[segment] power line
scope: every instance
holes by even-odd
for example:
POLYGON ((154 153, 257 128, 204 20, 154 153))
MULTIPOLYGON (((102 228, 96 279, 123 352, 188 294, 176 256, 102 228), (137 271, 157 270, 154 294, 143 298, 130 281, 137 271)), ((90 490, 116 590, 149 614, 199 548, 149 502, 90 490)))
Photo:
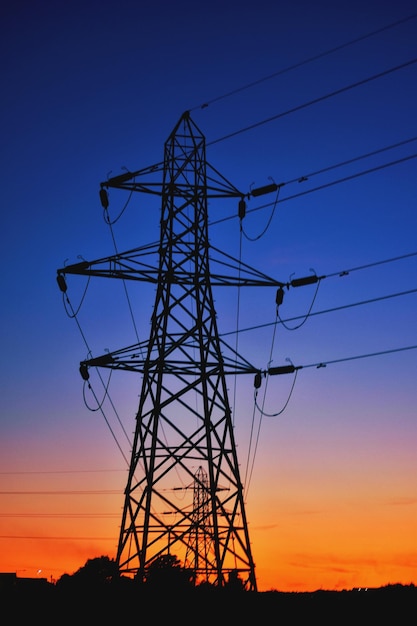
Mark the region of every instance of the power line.
MULTIPOLYGON (((405 157, 365 170, 336 180, 325 183, 309 190, 308 190, 282 198, 280 202, 286 201, 300 197, 304 195, 330 187, 340 183, 349 181, 362 176, 379 171, 392 166, 400 164, 413 159, 417 157, 417 153, 414 153, 405 157)), ((250 208, 247 213, 251 212, 250 208)))
MULTIPOLYGON (((279 202, 281 204, 286 201, 293 200, 302 196, 331 187, 344 182, 347 182, 354 179, 400 164, 413 159, 417 157, 417 153, 415 153, 405 157, 370 168, 335 180, 295 194, 281 198, 279 202)), ((270 202, 250 209, 246 209, 246 215, 273 206, 276 202, 270 202)), ((239 214, 235 214, 210 222, 210 226, 216 225, 237 218, 239 214)), ((295 180, 302 181, 299 179, 294 179, 290 182, 295 182, 295 180)), ((281 183, 282 187, 286 183, 281 183)))
POLYGON ((410 66, 417 62, 417 57, 408 61, 356 82, 328 93, 324 95, 287 110, 233 132, 205 144, 209 146, 223 141, 276 120, 285 116, 303 109, 345 92, 373 81, 410 66))
POLYGON ((90 519, 111 519, 115 518, 119 519, 120 516, 117 514, 103 513, 0 513, 0 518, 47 518, 58 519, 62 518, 69 519, 75 518, 90 519))
MULTIPOLYGON (((417 288, 409 290, 387 295, 352 303, 314 312, 309 312, 308 316, 311 317, 343 310, 354 307, 373 303, 384 300, 411 294, 417 293, 417 288)), ((219 335, 222 337, 234 334, 237 332, 242 333, 277 325, 299 320, 305 318, 305 314, 280 320, 274 320, 273 322, 269 322, 241 329, 238 331, 230 331, 219 335)))
POLYGON ((24 535, 20 536, 6 535, 0 535, 0 539, 9 539, 39 540, 54 540, 77 541, 81 540, 96 541, 115 541, 115 537, 92 537, 56 536, 34 536, 24 535))
POLYGON ((53 490, 49 491, 45 490, 40 491, 32 490, 12 490, 8 491, 0 491, 0 495, 63 495, 67 496, 68 495, 119 495, 121 494, 120 490, 73 490, 63 491, 53 490))
POLYGON ((99 469, 95 470, 58 470, 20 471, 0 471, 0 475, 23 475, 46 474, 57 474, 92 473, 125 472, 125 470, 119 469, 99 469))
MULTIPOLYGON (((67 310, 68 305, 70 312, 69 316, 75 320, 80 333, 87 348, 88 353, 91 354, 91 351, 84 333, 82 329, 78 318, 78 314, 81 304, 81 302, 77 310, 74 309, 66 291, 68 290, 65 284, 63 292, 63 296, 64 308, 67 310)), ((126 457, 115 433, 103 409, 102 402, 100 403, 90 383, 86 383, 97 404, 97 408, 94 410, 99 410, 118 448, 127 464, 129 465, 128 459, 126 457)), ((106 385, 98 368, 96 368, 99 379, 105 391, 104 399, 107 397, 113 409, 119 424, 129 444, 132 444, 110 396, 108 386, 110 381, 110 377, 107 385, 106 385)), ((87 288, 86 286, 82 300, 83 301, 87 292, 87 288)), ((87 408, 89 408, 85 399, 85 393, 84 395, 84 400, 87 408)), ((90 278, 88 279, 87 286, 88 286, 90 278)), ((85 392, 85 385, 83 390, 85 392)))
POLYGON ((413 350, 417 349, 417 345, 413 345, 404 347, 391 349, 370 353, 337 359, 329 360, 296 367, 296 369, 303 369, 312 367, 319 368, 326 367, 327 365, 361 359, 390 354, 413 350))
POLYGON ((417 14, 413 14, 366 34, 355 38, 321 53, 315 55, 300 62, 294 64, 254 81, 212 99, 190 109, 190 111, 207 108, 211 104, 242 92, 260 84, 283 74, 299 68, 345 48, 388 30, 394 27, 416 18, 417 14))
POLYGON ((355 271, 359 271, 380 265, 395 262, 409 258, 417 256, 417 252, 411 252, 398 256, 362 265, 326 275, 327 278, 337 276, 344 276, 355 271))
POLYGON ((346 160, 309 173, 290 180, 285 182, 285 186, 292 183, 299 183, 311 178, 314 176, 325 173, 343 166, 350 165, 358 161, 400 147, 415 141, 417 140, 417 136, 398 142, 352 158, 346 160))

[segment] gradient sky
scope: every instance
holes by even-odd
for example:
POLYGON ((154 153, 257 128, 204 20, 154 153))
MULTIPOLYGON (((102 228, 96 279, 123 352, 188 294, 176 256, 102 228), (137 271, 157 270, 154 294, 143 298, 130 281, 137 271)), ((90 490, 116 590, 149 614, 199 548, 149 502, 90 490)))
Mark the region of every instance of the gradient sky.
MULTIPOLYGON (((280 313, 283 323, 275 324, 275 290, 241 291, 238 344, 240 353, 256 366, 295 364, 300 367, 295 383, 292 375, 269 378, 257 396, 265 415, 254 410, 253 377, 229 382, 259 590, 299 591, 417 583, 417 336, 417 220, 416 201, 417 18, 415 1, 222 2, 44 1, 16 1, 2 8, 1 31, 3 93, 1 102, 2 242, 2 336, 0 432, 0 571, 56 579, 83 566, 88 558, 105 555, 115 558, 127 468, 117 443, 128 457, 130 448, 114 415, 95 410, 94 398, 84 395, 78 364, 88 355, 76 322, 67 317, 55 278, 57 269, 80 258, 92 259, 112 254, 115 248, 98 199, 99 182, 126 169, 136 170, 163 160, 163 144, 186 109, 207 139, 207 160, 240 190, 285 181, 274 210, 275 195, 250 200, 241 234, 235 201, 210 202, 211 243, 254 266, 283 282, 313 273, 327 277, 315 285, 287 291, 280 313)), ((120 280, 91 282, 77 318, 94 355, 135 343, 133 329, 120 280)), ((147 197, 135 196, 113 230, 120 251, 158 240, 159 206, 147 197)), ((140 384, 134 374, 112 378, 111 392, 125 431, 132 434, 140 384)), ((139 283, 129 290, 141 339, 147 337, 155 292, 139 283)), ((236 332, 236 289, 215 293, 220 333, 236 332)), ((71 277, 69 295, 75 307, 82 301, 85 279, 71 277)), ((111 196, 111 215, 116 218, 127 198, 116 193, 111 196)))

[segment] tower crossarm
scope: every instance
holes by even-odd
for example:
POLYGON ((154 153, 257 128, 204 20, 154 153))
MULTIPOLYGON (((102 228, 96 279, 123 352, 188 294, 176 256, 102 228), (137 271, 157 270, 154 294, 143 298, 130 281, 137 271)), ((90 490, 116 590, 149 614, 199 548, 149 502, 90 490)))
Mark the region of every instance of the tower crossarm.
MULTIPOLYGON (((57 270, 58 276, 62 277, 69 274, 147 282, 155 284, 168 281, 172 284, 195 286, 196 280, 195 272, 187 271, 184 265, 177 267, 169 275, 156 266, 156 261, 159 250, 159 244, 150 244, 145 246, 129 250, 125 252, 89 261, 85 260, 66 266, 57 270)), ((201 285, 209 280, 211 286, 240 287, 283 287, 287 284, 227 254, 216 248, 210 248, 210 255, 211 273, 209 278, 204 273, 197 278, 201 285)))
MULTIPOLYGON (((202 365, 195 357, 195 345, 191 340, 188 346, 182 344, 180 353, 182 358, 178 358, 177 343, 174 339, 171 343, 171 350, 175 357, 169 358, 170 352, 169 345, 167 345, 165 354, 162 359, 155 351, 148 352, 148 342, 143 342, 111 352, 107 352, 97 357, 85 360, 80 363, 80 371, 86 379, 88 368, 96 367, 136 372, 142 374, 146 371, 148 375, 153 371, 171 374, 181 377, 191 377, 197 381, 201 375, 202 365)), ((224 341, 220 340, 223 350, 222 374, 226 375, 249 374, 257 374, 260 370, 240 355, 224 341)), ((220 367, 217 355, 213 354, 211 360, 209 357, 205 362, 205 376, 218 376, 220 367)))
MULTIPOLYGON (((127 171, 119 175, 111 177, 100 183, 100 196, 103 207, 107 208, 109 201, 107 190, 113 188, 162 196, 167 190, 162 177, 157 175, 164 172, 164 161, 136 171, 127 171)), ((199 185, 193 184, 192 189, 186 178, 179 177, 173 178, 170 182, 169 192, 175 197, 192 198, 196 193, 203 195, 207 198, 242 198, 246 195, 229 181, 215 168, 206 162, 206 175, 199 185)))

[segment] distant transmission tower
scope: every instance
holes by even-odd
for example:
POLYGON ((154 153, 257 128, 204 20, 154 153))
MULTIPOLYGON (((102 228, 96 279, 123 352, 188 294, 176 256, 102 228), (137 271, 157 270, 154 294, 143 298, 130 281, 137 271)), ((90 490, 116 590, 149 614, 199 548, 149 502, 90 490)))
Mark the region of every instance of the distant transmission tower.
POLYGON ((210 501, 210 487, 207 472, 200 465, 194 477, 192 520, 190 525, 188 546, 185 559, 185 566, 194 572, 200 572, 200 577, 208 581, 210 578, 210 572, 208 568, 208 564, 214 561, 215 556, 213 539, 210 501))
POLYGON ((231 576, 238 574, 247 590, 256 590, 256 581, 226 382, 226 375, 248 373, 259 375, 259 371, 219 338, 212 286, 283 286, 279 282, 217 250, 211 249, 208 242, 208 198, 238 198, 243 202, 244 195, 206 162, 205 139, 186 112, 180 119, 165 144, 164 162, 151 167, 114 177, 101 184, 100 196, 104 209, 108 206, 107 188, 116 188, 160 195, 162 200, 159 243, 91 262, 85 261, 58 270, 58 281, 62 290, 66 289, 64 274, 76 274, 152 282, 157 286, 149 340, 81 363, 80 370, 84 380, 88 379, 90 366, 133 371, 142 374, 142 384, 124 503, 117 557, 120 572, 145 581, 148 565, 159 556, 170 553, 193 570, 196 582, 206 581, 216 586, 224 586, 231 576), (193 501, 179 498, 178 483, 185 489, 193 484, 193 501), (147 259, 151 254, 159 260, 155 268, 147 259))

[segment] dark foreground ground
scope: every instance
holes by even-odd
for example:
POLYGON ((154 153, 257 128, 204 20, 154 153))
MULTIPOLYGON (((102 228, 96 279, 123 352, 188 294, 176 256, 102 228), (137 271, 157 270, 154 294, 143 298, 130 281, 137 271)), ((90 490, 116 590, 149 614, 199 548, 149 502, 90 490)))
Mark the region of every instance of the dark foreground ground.
POLYGON ((380 621, 397 626, 416 623, 417 597, 417 587, 395 585, 373 590, 332 592, 328 591, 318 591, 311 593, 284 593, 276 591, 251 593, 246 592, 200 591, 157 591, 109 588, 102 587, 94 589, 60 589, 48 584, 48 588, 0 590, 1 623, 18 624, 32 623, 47 624, 110 624, 130 621, 136 624, 174 625, 179 624, 212 624, 216 626, 252 623, 256 626, 267 624, 303 624, 317 619, 322 624, 376 624, 380 621))

